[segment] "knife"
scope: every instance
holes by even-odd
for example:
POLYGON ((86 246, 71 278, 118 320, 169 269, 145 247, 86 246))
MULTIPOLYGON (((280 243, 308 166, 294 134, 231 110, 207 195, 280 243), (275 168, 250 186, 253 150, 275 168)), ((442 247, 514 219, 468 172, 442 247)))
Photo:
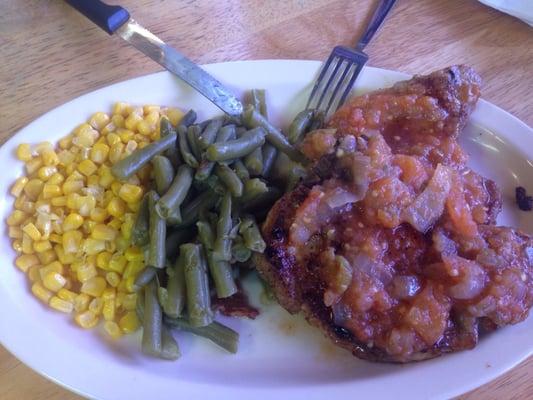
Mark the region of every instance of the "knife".
POLYGON ((203 95, 223 111, 231 116, 239 117, 243 110, 243 105, 234 95, 217 80, 179 52, 166 44, 156 36, 144 28, 131 18, 127 10, 119 6, 111 6, 99 0, 65 0, 72 6, 109 34, 115 34, 121 37, 140 51, 183 80, 203 95))

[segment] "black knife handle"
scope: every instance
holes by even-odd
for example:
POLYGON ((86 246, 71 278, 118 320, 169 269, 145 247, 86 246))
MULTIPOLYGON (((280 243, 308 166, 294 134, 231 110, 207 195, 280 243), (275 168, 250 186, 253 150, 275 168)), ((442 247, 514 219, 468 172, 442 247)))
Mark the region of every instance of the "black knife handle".
POLYGON ((130 17, 129 13, 123 8, 119 6, 110 6, 99 0, 66 0, 69 4, 109 34, 113 34, 118 28, 128 21, 130 17))

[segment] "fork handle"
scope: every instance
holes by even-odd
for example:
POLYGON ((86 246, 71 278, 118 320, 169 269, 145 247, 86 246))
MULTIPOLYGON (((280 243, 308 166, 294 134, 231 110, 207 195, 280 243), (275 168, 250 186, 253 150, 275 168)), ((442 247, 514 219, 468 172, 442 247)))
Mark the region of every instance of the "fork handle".
POLYGON ((381 0, 380 4, 377 7, 365 31, 356 46, 356 49, 362 51, 370 41, 381 25, 396 2, 396 0, 381 0))
POLYGON ((130 18, 129 13, 123 8, 119 6, 111 6, 99 0, 66 0, 66 2, 76 9, 109 34, 112 34, 130 18))

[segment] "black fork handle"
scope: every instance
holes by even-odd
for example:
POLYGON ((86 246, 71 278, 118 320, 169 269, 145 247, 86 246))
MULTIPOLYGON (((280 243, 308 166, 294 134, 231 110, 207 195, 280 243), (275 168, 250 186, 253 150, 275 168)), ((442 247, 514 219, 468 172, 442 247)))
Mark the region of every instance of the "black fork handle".
POLYGON ((119 6, 111 6, 99 0, 66 0, 66 2, 76 9, 109 34, 113 34, 118 28, 128 21, 129 17, 130 17, 127 11, 123 8, 119 6))
POLYGON ((381 0, 374 13, 365 31, 356 46, 356 49, 362 51, 370 41, 381 25, 396 2, 396 0, 381 0))

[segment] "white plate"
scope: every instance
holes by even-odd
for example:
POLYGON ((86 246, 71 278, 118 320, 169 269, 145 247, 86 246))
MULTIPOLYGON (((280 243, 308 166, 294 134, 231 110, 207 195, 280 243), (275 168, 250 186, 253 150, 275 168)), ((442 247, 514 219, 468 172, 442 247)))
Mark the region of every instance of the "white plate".
MULTIPOLYGON (((82 395, 99 399, 147 399, 206 398, 227 399, 244 398, 269 399, 275 396, 297 399, 321 399, 346 395, 364 398, 450 398, 485 383, 511 368, 531 354, 533 349, 533 319, 501 330, 482 339, 476 349, 404 366, 377 364, 357 360, 345 351, 334 347, 316 330, 309 328, 301 318, 293 317, 276 305, 264 308, 256 321, 236 319, 225 322, 241 333, 239 354, 230 355, 208 342, 190 335, 177 335, 183 356, 176 362, 153 360, 140 354, 138 336, 116 342, 108 341, 97 331, 81 331, 68 318, 41 305, 29 292, 26 277, 13 266, 14 254, 6 234, 1 239, 0 266, 0 296, 2 307, 0 322, 0 341, 7 349, 40 374, 82 395)), ((2 222, 11 210, 13 200, 8 193, 11 182, 22 173, 22 166, 13 156, 17 143, 59 139, 94 112, 110 110, 112 103, 119 100, 140 104, 174 105, 199 110, 200 120, 219 111, 201 96, 168 73, 161 72, 116 84, 85 95, 49 112, 22 130, 0 149, 0 163, 5 169, 0 177, 0 210, 2 222)), ((481 100, 462 139, 472 158, 470 164, 481 173, 495 180, 503 190, 505 201, 500 222, 533 232, 533 213, 519 212, 513 202, 514 187, 521 182, 526 185, 532 181, 533 135, 531 128, 497 107, 481 100)), ((248 61, 208 65, 207 70, 239 94, 250 88, 266 88, 271 116, 275 123, 285 126, 303 106, 320 63, 309 61, 248 61)), ((358 91, 388 86, 407 75, 373 68, 365 68, 357 83, 358 91)))

